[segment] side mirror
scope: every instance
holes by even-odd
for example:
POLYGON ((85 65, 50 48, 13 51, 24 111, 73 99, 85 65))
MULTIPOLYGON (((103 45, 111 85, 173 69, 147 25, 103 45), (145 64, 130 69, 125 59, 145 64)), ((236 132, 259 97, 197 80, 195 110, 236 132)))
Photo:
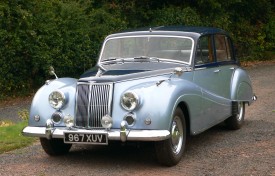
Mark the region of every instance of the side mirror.
POLYGON ((56 76, 55 71, 52 65, 51 67, 50 65, 49 69, 49 73, 50 75, 54 75, 56 79, 58 79, 57 74, 56 76))

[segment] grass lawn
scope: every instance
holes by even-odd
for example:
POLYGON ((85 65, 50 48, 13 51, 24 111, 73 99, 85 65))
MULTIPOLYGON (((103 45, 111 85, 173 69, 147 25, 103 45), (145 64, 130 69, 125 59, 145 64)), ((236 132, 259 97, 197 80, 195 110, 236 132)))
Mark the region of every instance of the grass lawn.
POLYGON ((0 154, 16 149, 30 145, 36 140, 36 138, 24 137, 21 133, 22 129, 26 126, 27 126, 27 122, 26 120, 15 124, 13 124, 10 122, 1 122, 0 125, 0 154))

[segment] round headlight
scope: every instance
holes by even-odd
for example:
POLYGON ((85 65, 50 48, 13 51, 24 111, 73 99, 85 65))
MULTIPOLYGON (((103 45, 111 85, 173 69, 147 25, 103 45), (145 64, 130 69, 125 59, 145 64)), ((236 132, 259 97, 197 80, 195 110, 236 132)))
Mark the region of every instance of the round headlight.
POLYGON ((131 111, 135 109, 139 104, 139 97, 133 92, 128 92, 124 93, 121 97, 121 104, 124 109, 128 111, 131 111))
POLYGON ((65 97, 64 93, 60 91, 53 91, 49 96, 49 103, 53 108, 58 109, 62 108, 64 105, 66 100, 65 97))

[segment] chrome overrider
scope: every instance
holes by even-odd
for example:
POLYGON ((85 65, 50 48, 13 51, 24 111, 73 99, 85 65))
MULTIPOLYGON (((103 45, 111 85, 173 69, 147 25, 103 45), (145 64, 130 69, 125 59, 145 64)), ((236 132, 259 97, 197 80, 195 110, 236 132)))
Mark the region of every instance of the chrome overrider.
POLYGON ((49 119, 46 123, 45 127, 34 127, 28 126, 23 129, 22 133, 24 136, 35 137, 45 138, 49 139, 56 138, 63 138, 64 140, 64 132, 76 132, 88 134, 96 134, 100 133, 109 135, 108 136, 108 140, 119 140, 123 142, 128 141, 159 141, 164 140, 169 138, 171 134, 168 130, 137 130, 127 129, 128 125, 126 121, 124 119, 121 123, 121 125, 120 129, 100 129, 102 130, 97 129, 95 130, 81 129, 70 127, 72 128, 64 127, 54 127, 54 123, 49 119))

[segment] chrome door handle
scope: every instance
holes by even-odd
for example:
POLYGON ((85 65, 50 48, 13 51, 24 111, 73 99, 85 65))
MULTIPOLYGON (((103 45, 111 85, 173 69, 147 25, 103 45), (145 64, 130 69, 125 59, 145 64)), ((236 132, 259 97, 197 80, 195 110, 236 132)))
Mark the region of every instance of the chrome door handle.
POLYGON ((215 70, 214 73, 216 73, 220 72, 219 68, 218 70, 215 70))
POLYGON ((231 67, 230 70, 235 70, 235 67, 231 67))

